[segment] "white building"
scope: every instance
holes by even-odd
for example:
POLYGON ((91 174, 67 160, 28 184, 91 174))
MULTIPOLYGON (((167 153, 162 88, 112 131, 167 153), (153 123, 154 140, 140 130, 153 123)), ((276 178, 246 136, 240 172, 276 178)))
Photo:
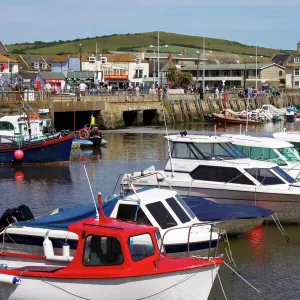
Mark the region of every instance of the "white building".
POLYGON ((19 72, 19 70, 18 61, 15 60, 6 56, 0 54, 0 73, 5 73, 14 74, 19 72))

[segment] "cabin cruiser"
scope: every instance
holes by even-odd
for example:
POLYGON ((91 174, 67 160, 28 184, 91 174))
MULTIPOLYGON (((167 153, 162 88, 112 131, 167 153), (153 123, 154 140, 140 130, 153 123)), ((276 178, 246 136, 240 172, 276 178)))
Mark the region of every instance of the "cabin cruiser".
POLYGON ((273 138, 261 137, 256 137, 247 135, 237 134, 225 134, 221 136, 223 136, 232 139, 232 144, 234 145, 242 152, 248 157, 254 160, 259 160, 271 162, 275 163, 290 175, 294 178, 300 178, 300 155, 294 147, 294 145, 288 142, 273 138))
MULTIPOLYGON (((213 223, 205 222, 200 222, 191 210, 178 194, 174 190, 168 189, 161 189, 153 187, 149 187, 130 193, 111 197, 109 201, 105 202, 103 206, 105 214, 117 219, 159 228, 163 241, 163 245, 166 253, 174 256, 181 256, 187 253, 198 255, 204 255, 216 248, 219 238, 219 234, 213 223)), ((3 233, 3 238, 0 243, 2 248, 9 249, 9 251, 19 252, 21 249, 28 253, 43 255, 43 241, 46 236, 53 242, 55 254, 58 254, 66 240, 69 244, 73 255, 76 250, 77 244, 77 236, 67 231, 68 225, 75 220, 81 220, 87 217, 92 217, 95 213, 95 206, 89 204, 66 208, 59 209, 35 220, 31 216, 25 209, 26 213, 29 217, 24 221, 13 223, 8 226, 3 233)), ((6 221, 8 216, 15 213, 6 213, 3 220, 6 221)), ((21 206, 17 211, 21 209, 24 210, 21 206)))
POLYGON ((226 137, 191 135, 184 132, 178 135, 165 136, 166 140, 170 143, 170 157, 164 170, 157 172, 153 166, 144 171, 124 175, 121 184, 125 190, 131 188, 127 185, 130 177, 134 177, 132 182, 136 188, 140 188, 153 185, 163 187, 170 186, 176 190, 181 196, 199 196, 209 200, 224 204, 247 204, 260 206, 264 208, 273 210, 278 216, 280 221, 290 223, 300 223, 300 183, 293 178, 274 163, 267 162, 249 159, 232 144, 230 139, 226 137))

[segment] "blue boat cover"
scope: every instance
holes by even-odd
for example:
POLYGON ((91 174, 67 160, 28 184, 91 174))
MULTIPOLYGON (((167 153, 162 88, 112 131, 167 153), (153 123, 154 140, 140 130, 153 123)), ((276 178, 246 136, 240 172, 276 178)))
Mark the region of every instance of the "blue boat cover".
MULTIPOLYGON (((89 218, 95 218, 96 216, 95 208, 94 204, 82 204, 70 207, 59 208, 59 212, 52 215, 47 215, 31 221, 27 221, 15 222, 14 225, 19 226, 25 226, 37 228, 43 228, 57 230, 67 230, 69 225, 76 222, 89 218)), ((104 212, 106 216, 110 216, 119 198, 116 198, 108 202, 103 202, 103 206, 104 212)))
POLYGON ((199 220, 204 221, 217 221, 235 219, 241 219, 260 218, 269 216, 273 214, 273 211, 256 206, 252 205, 238 204, 221 204, 205 199, 201 197, 190 197, 188 198, 183 198, 183 199, 195 214, 199 220))
MULTIPOLYGON (((199 197, 194 197, 190 198, 182 198, 188 205, 200 221, 217 221, 233 219, 245 219, 266 217, 272 215, 273 211, 256 206, 239 204, 219 204, 209 200, 199 197)), ((67 230, 69 225, 76 222, 89 218, 95 218, 96 216, 94 204, 82 204, 71 207, 60 208, 57 214, 44 216, 32 221, 23 221, 14 223, 15 225, 20 226, 61 230, 67 230)), ((106 216, 110 216, 117 202, 120 198, 120 196, 116 196, 106 202, 103 202, 103 208, 106 216)))

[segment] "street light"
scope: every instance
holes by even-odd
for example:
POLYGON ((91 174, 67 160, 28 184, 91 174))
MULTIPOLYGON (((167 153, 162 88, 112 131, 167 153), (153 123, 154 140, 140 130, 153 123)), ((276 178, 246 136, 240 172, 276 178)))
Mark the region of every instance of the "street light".
MULTIPOLYGON (((257 57, 258 59, 257 50, 257 45, 256 47, 256 56, 255 54, 256 60, 256 64, 255 79, 255 87, 257 91, 258 88, 258 62, 257 57)), ((259 56, 262 58, 263 58, 263 56, 259 56)), ((251 58, 254 56, 250 56, 251 58)))
POLYGON ((196 80, 198 83, 198 79, 199 75, 198 76, 199 70, 199 62, 200 52, 198 51, 196 51, 197 55, 197 59, 198 57, 197 62, 197 69, 196 80))
POLYGON ((80 59, 80 71, 82 71, 82 44, 79 44, 80 59))

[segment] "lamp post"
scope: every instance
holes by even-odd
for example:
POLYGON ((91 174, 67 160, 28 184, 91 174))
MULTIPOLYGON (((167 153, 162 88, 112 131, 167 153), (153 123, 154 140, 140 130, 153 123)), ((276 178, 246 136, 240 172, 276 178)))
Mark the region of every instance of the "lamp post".
POLYGON ((80 71, 82 71, 82 44, 79 44, 80 59, 80 71))
MULTIPOLYGON (((257 51, 257 47, 256 45, 256 49, 255 62, 256 67, 255 70, 255 87, 257 91, 258 88, 258 56, 257 51)), ((263 56, 259 56, 262 58, 263 58, 263 56)), ((252 57, 251 55, 250 57, 252 57)))
POLYGON ((205 37, 203 37, 203 67, 202 82, 202 87, 204 91, 205 88, 205 37))
POLYGON ((197 55, 197 70, 196 79, 197 83, 198 81, 199 73, 198 75, 199 71, 199 64, 200 52, 198 51, 196 51, 197 55))
POLYGON ((155 76, 156 78, 155 73, 155 68, 156 70, 155 65, 156 65, 155 58, 155 46, 151 45, 148 47, 153 48, 153 59, 154 63, 153 70, 153 85, 154 91, 156 86, 155 81, 155 76))

